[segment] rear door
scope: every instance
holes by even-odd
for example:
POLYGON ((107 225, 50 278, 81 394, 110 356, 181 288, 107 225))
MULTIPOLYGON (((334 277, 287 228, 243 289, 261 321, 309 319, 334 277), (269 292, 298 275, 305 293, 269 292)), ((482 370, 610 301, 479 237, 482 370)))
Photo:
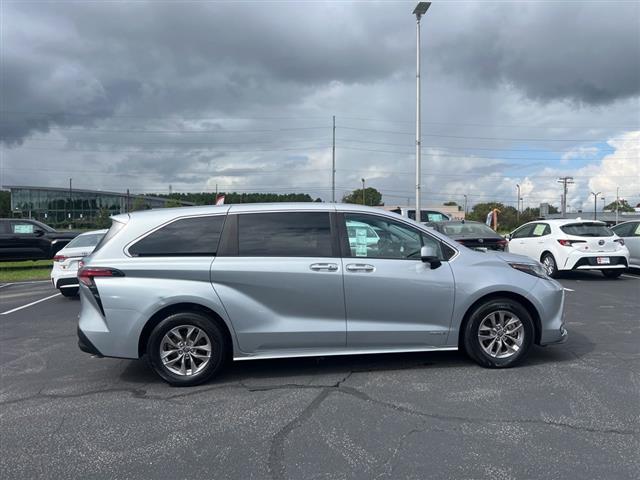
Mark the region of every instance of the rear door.
POLYGON ((50 244, 49 240, 44 237, 42 233, 36 233, 39 228, 37 225, 27 220, 10 220, 10 233, 8 239, 8 252, 12 258, 35 259, 45 259, 49 258, 49 251, 48 247, 50 244))
POLYGON ((346 327, 342 267, 335 228, 335 214, 328 211, 251 212, 234 214, 232 206, 225 228, 221 249, 211 268, 211 280, 233 324, 241 351, 248 353, 319 349, 344 348, 346 339, 346 327))
POLYGON ((351 348, 420 348, 444 345, 449 331, 454 303, 455 282, 448 262, 444 261, 440 267, 433 270, 420 260, 420 248, 426 244, 434 246, 444 258, 441 243, 433 237, 403 222, 372 214, 352 213, 347 212, 338 216, 343 238, 344 286, 347 321, 347 345, 351 348), (374 230, 378 239, 375 243, 369 241, 368 230, 374 230))

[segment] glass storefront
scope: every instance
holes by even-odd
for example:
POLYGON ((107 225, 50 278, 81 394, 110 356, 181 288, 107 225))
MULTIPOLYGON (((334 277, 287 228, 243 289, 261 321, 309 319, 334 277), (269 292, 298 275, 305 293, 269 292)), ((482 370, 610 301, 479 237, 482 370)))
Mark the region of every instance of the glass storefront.
POLYGON ((38 188, 32 187, 9 187, 11 191, 11 208, 14 216, 36 219, 53 226, 69 223, 89 223, 96 219, 102 210, 107 210, 112 215, 130 211, 135 204, 143 204, 148 208, 160 208, 165 207, 167 199, 155 197, 122 194, 111 192, 38 188))

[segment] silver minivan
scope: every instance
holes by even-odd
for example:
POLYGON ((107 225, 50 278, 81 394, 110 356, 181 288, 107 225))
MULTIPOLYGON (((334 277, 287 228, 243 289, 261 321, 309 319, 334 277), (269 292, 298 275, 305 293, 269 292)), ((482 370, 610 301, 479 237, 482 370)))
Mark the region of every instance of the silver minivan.
POLYGON ((510 367, 523 360, 534 344, 543 345, 565 342, 567 334, 563 319, 564 293, 562 286, 547 276, 540 263, 523 256, 470 250, 443 235, 399 215, 380 209, 347 204, 280 203, 212 206, 152 210, 114 216, 111 228, 79 272, 81 303, 78 332, 80 349, 93 355, 136 359, 146 355, 155 371, 166 381, 177 386, 197 385, 213 377, 230 360, 400 352, 462 350, 484 367, 510 367))

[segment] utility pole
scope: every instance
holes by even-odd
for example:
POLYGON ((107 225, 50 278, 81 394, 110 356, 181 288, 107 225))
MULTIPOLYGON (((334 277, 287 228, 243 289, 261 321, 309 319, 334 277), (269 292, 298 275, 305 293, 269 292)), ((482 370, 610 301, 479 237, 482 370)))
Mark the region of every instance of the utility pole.
POLYGON ((521 194, 520 193, 520 185, 518 184, 516 184, 517 190, 517 213, 516 217, 517 219, 517 223, 519 226, 520 207, 521 194))
POLYGON ((130 209, 130 192, 128 188, 127 187, 126 194, 126 210, 125 208, 126 213, 129 213, 130 209))
POLYGON ((336 130, 335 121, 335 114, 333 117, 333 126, 332 130, 333 134, 332 145, 332 203, 336 203, 335 196, 335 175, 336 171, 335 154, 335 134, 336 130))
POLYGON ((592 192, 591 193, 594 197, 594 220, 598 219, 597 218, 597 201, 598 195, 599 195, 603 192, 596 192, 598 193, 592 192))
POLYGON ((421 91, 420 68, 420 24, 421 18, 427 11, 431 5, 431 2, 419 2, 412 13, 416 15, 416 146, 416 202, 415 206, 416 214, 415 218, 417 222, 421 222, 421 204, 420 206, 421 196, 421 100, 420 95, 421 91))
POLYGON ((466 219, 467 211, 467 196, 466 194, 462 195, 464 196, 464 209, 465 217, 466 219))
POLYGON ((617 187, 616 190, 616 209, 615 211, 616 215, 615 220, 616 226, 618 223, 619 219, 618 215, 619 209, 619 187, 617 187))
POLYGON ((567 217, 566 216, 567 202, 567 195, 568 185, 574 183, 573 178, 573 177, 567 176, 561 177, 556 181, 563 184, 563 195, 561 205, 563 218, 567 217))
POLYGON ((365 205, 365 179, 363 178, 361 179, 362 183, 362 204, 365 205))
POLYGON ((72 178, 70 178, 69 181, 69 211, 71 215, 71 213, 73 208, 72 191, 72 178))

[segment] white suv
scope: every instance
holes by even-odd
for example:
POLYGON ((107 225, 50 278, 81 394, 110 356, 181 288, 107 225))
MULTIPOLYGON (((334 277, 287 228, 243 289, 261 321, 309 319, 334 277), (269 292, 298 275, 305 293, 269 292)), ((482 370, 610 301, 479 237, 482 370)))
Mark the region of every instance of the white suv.
POLYGON ((600 270, 606 278, 617 278, 629 266, 629 252, 622 239, 615 234, 602 222, 577 219, 560 219, 530 222, 517 229, 509 235, 508 252, 525 255, 540 261, 544 266, 549 276, 554 277, 562 270, 600 270))

